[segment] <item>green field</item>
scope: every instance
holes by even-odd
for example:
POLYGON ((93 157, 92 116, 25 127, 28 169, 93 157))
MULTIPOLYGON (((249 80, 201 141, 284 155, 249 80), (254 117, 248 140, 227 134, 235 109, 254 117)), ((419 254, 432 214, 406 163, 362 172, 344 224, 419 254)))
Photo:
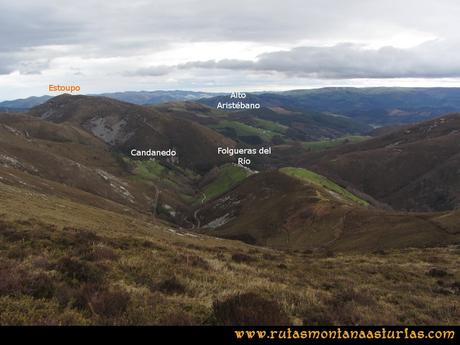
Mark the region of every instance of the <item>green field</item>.
POLYGON ((228 164, 221 167, 218 176, 209 184, 204 188, 203 192, 208 200, 216 197, 228 191, 238 183, 246 178, 250 174, 243 168, 232 164, 228 164))
POLYGON ((288 128, 288 127, 275 122, 263 119, 257 118, 255 118, 256 125, 259 127, 269 131, 274 132, 281 134, 284 134, 288 128))
POLYGON ((150 160, 147 160, 143 161, 135 161, 136 166, 134 170, 135 175, 140 178, 148 180, 155 179, 159 178, 166 170, 166 168, 161 165, 158 161, 150 160))
POLYGON ((301 168, 288 167, 279 169, 281 172, 312 184, 318 185, 329 190, 334 192, 340 195, 346 199, 353 202, 364 206, 368 206, 370 204, 368 202, 358 197, 342 187, 325 177, 314 172, 301 168))
POLYGON ((370 138, 369 136, 355 136, 351 135, 335 139, 330 139, 318 141, 304 142, 303 145, 304 147, 313 151, 319 151, 335 147, 341 145, 350 143, 354 143, 361 142, 370 138))
POLYGON ((260 137, 263 141, 270 141, 276 133, 269 130, 253 127, 239 122, 227 120, 223 120, 217 125, 212 127, 216 129, 220 129, 229 128, 234 129, 238 137, 249 136, 256 136, 260 137))

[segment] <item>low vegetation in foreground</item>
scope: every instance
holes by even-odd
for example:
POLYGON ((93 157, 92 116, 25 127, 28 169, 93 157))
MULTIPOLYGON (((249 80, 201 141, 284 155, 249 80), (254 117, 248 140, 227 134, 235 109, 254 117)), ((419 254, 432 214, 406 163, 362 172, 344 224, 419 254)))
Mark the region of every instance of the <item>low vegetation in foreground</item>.
POLYGON ((161 225, 153 225, 141 217, 125 216, 60 199, 22 191, 18 188, 4 187, 1 194, 10 201, 0 203, 0 324, 83 324, 221 325, 229 324, 458 324, 460 320, 460 246, 347 254, 327 252, 283 252, 247 245, 237 241, 221 240, 205 236, 179 232, 161 225), (25 216, 17 206, 25 202, 30 212, 25 216))

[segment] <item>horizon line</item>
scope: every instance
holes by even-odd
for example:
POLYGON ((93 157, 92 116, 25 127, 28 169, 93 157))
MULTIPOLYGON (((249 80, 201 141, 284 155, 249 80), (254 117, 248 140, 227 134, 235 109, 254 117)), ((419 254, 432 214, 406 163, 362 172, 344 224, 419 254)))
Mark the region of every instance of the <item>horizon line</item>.
POLYGON ((143 90, 108 91, 97 93, 70 93, 64 92, 53 95, 48 94, 36 95, 32 95, 24 97, 11 99, 0 99, 0 103, 12 101, 26 100, 32 98, 48 97, 52 98, 63 94, 89 96, 102 96, 107 94, 126 93, 156 92, 188 92, 199 93, 220 94, 236 92, 257 93, 279 93, 297 91, 312 90, 335 89, 460 89, 460 86, 325 86, 323 87, 289 88, 277 90, 237 90, 237 87, 231 91, 208 91, 198 90, 176 89, 165 89, 143 90))

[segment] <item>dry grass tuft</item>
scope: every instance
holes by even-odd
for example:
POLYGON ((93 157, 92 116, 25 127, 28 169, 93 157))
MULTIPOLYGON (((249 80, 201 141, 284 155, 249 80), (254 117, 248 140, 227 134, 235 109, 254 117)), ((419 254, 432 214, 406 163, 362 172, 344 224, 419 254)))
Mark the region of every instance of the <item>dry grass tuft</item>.
POLYGON ((287 325, 291 322, 287 315, 278 303, 260 296, 252 292, 238 294, 227 298, 223 300, 218 300, 213 303, 213 316, 217 324, 222 325, 287 325))

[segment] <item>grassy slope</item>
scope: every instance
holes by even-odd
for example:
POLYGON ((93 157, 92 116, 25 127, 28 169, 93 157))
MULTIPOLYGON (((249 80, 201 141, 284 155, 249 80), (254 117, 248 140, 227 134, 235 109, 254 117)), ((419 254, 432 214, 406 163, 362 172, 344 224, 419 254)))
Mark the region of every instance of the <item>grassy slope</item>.
POLYGON ((135 175, 143 179, 149 180, 152 179, 156 179, 160 177, 165 170, 165 168, 157 161, 147 160, 149 161, 135 161, 136 167, 134 171, 135 175))
POLYGON ((335 147, 341 145, 350 143, 354 143, 361 142, 372 137, 366 136, 351 135, 335 139, 306 142, 302 143, 304 147, 313 151, 319 151, 335 147))
POLYGON ((248 176, 247 170, 241 167, 231 164, 227 164, 220 168, 219 175, 209 184, 205 187, 203 192, 208 200, 212 199, 228 191, 229 190, 248 176))
POLYGON ((210 126, 217 129, 230 128, 235 130, 238 136, 256 136, 260 137, 263 141, 270 141, 275 134, 277 134, 269 130, 253 127, 243 123, 235 121, 226 120, 222 120, 219 124, 215 126, 210 126))
POLYGON ((254 120, 258 126, 262 128, 276 133, 283 134, 285 133, 289 126, 285 126, 273 121, 257 118, 254 119, 254 120))
MULTIPOLYGON (((280 307, 287 315, 289 324, 458 324, 460 320, 457 291, 460 278, 459 247, 413 249, 374 254, 359 254, 328 257, 311 254, 291 254, 250 246, 237 242, 196 235, 177 234, 160 224, 152 224, 142 217, 125 216, 0 183, 0 324, 215 324, 226 322, 212 307, 213 303, 243 292, 252 292, 280 307), (427 275, 434 267, 448 274, 441 277, 427 275), (28 213, 22 212, 26 204, 28 213)), ((239 314, 264 315, 270 311, 241 305, 239 314)))
POLYGON ((340 195, 348 200, 361 205, 366 206, 368 205, 368 202, 356 196, 327 178, 323 176, 313 172, 306 169, 300 168, 287 167, 285 168, 281 168, 280 171, 290 176, 292 176, 307 182, 310 183, 321 186, 340 195))
MULTIPOLYGON (((159 192, 157 202, 157 210, 161 210, 165 205, 176 213, 186 213, 189 205, 193 203, 195 199, 195 190, 192 185, 200 176, 187 169, 183 169, 178 166, 168 166, 162 165, 158 160, 146 160, 138 161, 125 158, 125 160, 132 168, 131 180, 142 182, 145 186, 159 192)), ((170 217, 165 219, 171 221, 170 217)), ((159 215, 164 217, 164 214, 159 215)))

